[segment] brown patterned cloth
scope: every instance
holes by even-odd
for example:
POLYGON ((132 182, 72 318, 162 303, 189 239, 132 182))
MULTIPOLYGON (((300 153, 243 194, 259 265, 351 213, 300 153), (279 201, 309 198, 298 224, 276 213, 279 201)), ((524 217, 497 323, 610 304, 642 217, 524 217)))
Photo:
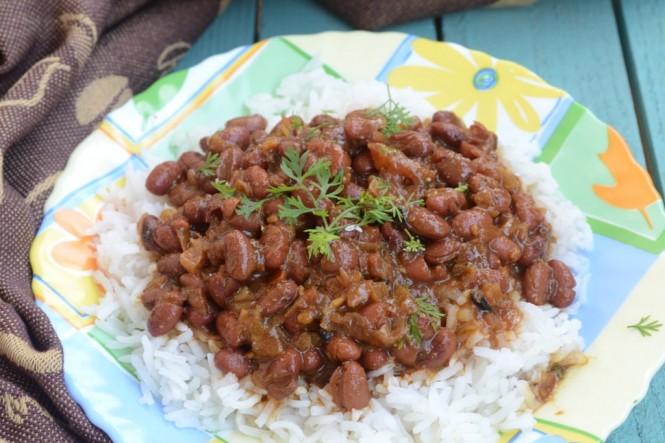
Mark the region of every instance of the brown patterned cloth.
POLYGON ((408 22, 428 17, 440 16, 447 13, 485 6, 514 6, 532 4, 535 0, 317 0, 323 5, 349 23, 356 29, 375 30, 389 26, 408 22))
POLYGON ((92 132, 105 114, 145 88, 173 67, 196 37, 214 18, 227 1, 209 0, 0 0, 0 168, 2 175, 0 188, 0 442, 106 442, 109 438, 90 422, 80 407, 67 392, 63 376, 63 355, 60 343, 44 313, 36 306, 30 285, 31 275, 28 254, 32 239, 41 221, 44 202, 72 151, 86 135, 92 132))

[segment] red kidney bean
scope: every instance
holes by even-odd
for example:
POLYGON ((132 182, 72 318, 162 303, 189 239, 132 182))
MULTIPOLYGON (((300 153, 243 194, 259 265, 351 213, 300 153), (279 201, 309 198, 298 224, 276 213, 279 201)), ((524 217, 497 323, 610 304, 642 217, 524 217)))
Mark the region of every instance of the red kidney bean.
POLYGON ((513 241, 505 235, 500 235, 489 241, 488 246, 492 252, 494 252, 504 264, 509 263, 514 263, 518 261, 522 254, 522 251, 518 244, 513 241))
POLYGON ((333 400, 337 406, 346 410, 365 408, 369 403, 370 396, 366 373, 360 364, 354 361, 346 361, 334 371, 326 389, 331 393, 333 400))
POLYGON ((237 126, 245 127, 250 133, 259 130, 265 130, 267 127, 267 121, 262 115, 254 114, 249 116, 237 117, 227 121, 225 127, 227 128, 237 126))
POLYGON ((484 151, 475 145, 465 141, 462 141, 459 148, 460 154, 469 159, 473 160, 480 157, 484 155, 484 151))
POLYGON ((374 165, 372 159, 370 152, 365 150, 355 156, 352 161, 352 167, 356 173, 366 175, 368 175, 375 171, 374 165))
POLYGON ((530 230, 535 229, 539 224, 543 222, 544 218, 543 214, 540 209, 536 206, 535 202, 531 196, 523 192, 513 193, 512 198, 517 216, 523 221, 528 224, 530 230))
POLYGON ((559 308, 563 308, 571 305, 575 298, 575 293, 574 289, 576 282, 570 269, 562 262, 556 259, 552 259, 547 262, 552 270, 552 276, 557 285, 551 298, 551 304, 559 308))
POLYGON ((470 178, 469 183, 472 194, 472 199, 477 206, 487 210, 495 216, 500 213, 509 211, 512 199, 509 193, 498 183, 492 178, 479 174, 475 174, 470 178))
POLYGON ((301 284, 305 282, 309 276, 310 271, 306 245, 303 240, 298 239, 293 242, 290 247, 286 262, 285 270, 288 276, 297 283, 301 284))
POLYGON ((388 222, 381 224, 381 232, 384 238, 387 242, 390 250, 394 252, 398 252, 402 251, 404 242, 407 238, 405 233, 401 230, 395 227, 393 223, 388 222))
POLYGON ((169 200, 172 205, 177 207, 182 206, 185 202, 198 196, 205 196, 206 194, 200 187, 195 184, 187 182, 180 182, 171 189, 168 194, 169 200))
POLYGON ((448 186, 455 187, 459 186, 460 184, 467 183, 471 175, 475 173, 475 166, 470 160, 455 152, 445 149, 436 152, 443 158, 435 164, 440 177, 448 186))
POLYGON ((239 281, 243 281, 249 278, 256 268, 256 251, 250 240, 241 231, 232 231, 224 237, 226 272, 233 278, 239 281))
POLYGON ((335 334, 330 341, 326 345, 325 352, 329 359, 342 362, 352 360, 356 360, 360 357, 362 350, 361 348, 353 339, 335 334))
POLYGON ((332 259, 325 257, 321 260, 321 270, 326 273, 337 273, 342 268, 346 270, 358 269, 359 259, 358 252, 355 246, 350 242, 343 240, 335 240, 330 246, 332 253, 332 259))
POLYGON ((407 222, 412 231, 417 234, 430 239, 438 240, 443 238, 450 234, 450 227, 443 217, 428 209, 418 206, 412 206, 409 210, 406 219, 407 222))
POLYGON ((464 125, 460 119, 454 112, 441 110, 434 113, 432 117, 432 122, 442 122, 452 124, 459 127, 463 127, 464 125))
POLYGON ((370 141, 374 141, 377 137, 377 133, 385 124, 385 120, 383 117, 376 115, 368 115, 367 111, 363 110, 349 112, 344 121, 344 129, 347 142, 348 142, 355 146, 361 146, 366 144, 370 141))
POLYGON ((168 252, 182 252, 180 241, 173 227, 167 224, 161 224, 156 226, 152 234, 155 242, 163 251, 168 252))
POLYGON ((146 180, 146 188, 152 193, 156 195, 166 195, 178 182, 184 175, 183 168, 177 162, 171 161, 167 161, 158 165, 151 171, 146 180))
POLYGON ((366 305, 360 310, 361 315, 366 318, 376 331, 378 330, 386 324, 388 323, 390 316, 390 306, 388 303, 381 301, 376 301, 378 302, 373 302, 366 305))
POLYGON ((260 242, 263 247, 264 263, 266 270, 276 270, 281 268, 286 261, 289 250, 289 245, 291 241, 291 236, 288 228, 282 223, 268 224, 263 231, 260 242))
POLYGON ((140 298, 143 305, 146 309, 151 310, 155 305, 160 298, 162 293, 164 289, 160 287, 152 287, 148 286, 142 293, 140 298))
POLYGON ((523 251, 521 256, 517 263, 522 266, 527 266, 534 261, 543 257, 547 249, 549 243, 549 239, 540 230, 529 234, 523 245, 523 251))
POLYGON ((293 302, 298 294, 298 286, 293 280, 282 280, 266 288, 258 299, 257 304, 262 315, 269 316, 281 311, 293 302))
POLYGON ((428 244, 424 253, 424 258, 427 263, 434 265, 440 265, 445 264, 456 258, 459 254, 461 243, 457 240, 450 238, 445 238, 428 244))
POLYGON ((248 342, 242 327, 238 319, 238 314, 230 311, 223 311, 216 317, 215 326, 220 336, 229 347, 236 349, 248 342))
POLYGON ((460 212, 453 220, 451 224, 453 231, 460 237, 464 239, 470 239, 479 233, 480 229, 492 226, 493 222, 491 215, 486 211, 480 208, 471 208, 471 209, 460 212))
POLYGON ((424 356, 422 362, 423 367, 433 370, 438 370, 446 366, 454 353, 457 349, 457 339, 454 331, 442 326, 430 341, 430 349, 424 356))
POLYGON ((432 281, 433 278, 432 273, 423 256, 419 255, 404 265, 404 269, 407 276, 412 280, 419 282, 427 282, 432 281))
POLYGON ((496 150, 497 144, 497 140, 496 135, 488 130, 482 123, 478 122, 474 122, 469 128, 469 134, 472 139, 473 143, 477 145, 482 148, 485 152, 491 152, 496 150))
POLYGON ((303 362, 301 367, 302 372, 309 373, 314 372, 318 370, 323 366, 324 362, 323 358, 320 352, 317 348, 310 348, 303 352, 302 355, 303 362))
POLYGON ((215 320, 215 313, 211 309, 210 304, 209 306, 206 302, 206 306, 201 308, 194 308, 190 306, 186 311, 186 319, 189 325, 197 329, 202 329, 207 331, 207 327, 215 320))
POLYGON ((227 349, 220 349, 215 355, 214 360, 215 366, 221 371, 225 373, 234 373, 238 379, 241 379, 250 373, 250 364, 248 359, 239 352, 227 349))
POLYGON ((217 178, 223 181, 230 181, 234 172, 239 170, 242 165, 242 161, 245 153, 238 147, 230 147, 232 148, 226 149, 219 154, 219 163, 216 169, 215 174, 217 178))
POLYGON ((405 130, 396 133, 390 137, 389 141, 391 146, 397 147, 409 157, 415 157, 422 158, 430 155, 433 150, 433 142, 427 134, 412 130, 405 130))
POLYGON ((205 156, 199 152, 193 151, 186 151, 179 157, 177 161, 181 166, 185 170, 189 169, 198 170, 205 160, 205 156))
POLYGON ((259 212, 257 211, 251 213, 249 217, 245 217, 237 214, 235 214, 226 221, 232 227, 241 231, 247 232, 252 235, 256 235, 260 232, 263 220, 259 212))
POLYGON ((244 171, 244 177, 250 188, 250 192, 249 195, 253 198, 258 199, 262 199, 268 196, 268 190, 270 186, 269 180, 269 176, 265 169, 260 166, 251 166, 244 171))
POLYGON ((158 272, 164 275, 168 276, 172 278, 178 278, 187 271, 180 264, 178 252, 161 256, 157 262, 157 268, 158 272))
POLYGON ((361 356, 358 362, 367 370, 373 371, 378 369, 385 365, 389 361, 390 357, 388 353, 385 349, 378 347, 370 345, 365 345, 361 356))
POLYGON ((207 151, 220 153, 227 149, 238 147, 244 150, 249 146, 250 140, 250 132, 246 127, 238 126, 231 126, 216 132, 207 139, 207 151))
POLYGON ((208 213, 210 200, 209 198, 202 197, 189 200, 182 206, 182 214, 190 223, 195 224, 202 224, 206 223, 206 217, 208 213))
POLYGON ((165 334, 172 330, 181 318, 183 310, 182 306, 177 305, 170 303, 158 302, 151 311, 148 318, 147 325, 148 330, 152 336, 160 336, 165 334))
POLYGON ((436 212, 442 216, 456 215, 466 204, 466 198, 463 192, 456 191, 451 188, 438 188, 428 193, 428 194, 425 204, 426 208, 436 212))
POLYGON ((390 351, 394 358, 403 365, 410 367, 415 367, 417 363, 418 355, 418 349, 414 345, 409 342, 404 341, 401 346, 397 345, 392 347, 390 351))
POLYGON ((542 305, 547 302, 551 290, 550 286, 552 279, 552 271, 549 265, 542 260, 538 259, 531 263, 524 273, 522 280, 522 291, 526 300, 536 305, 542 305))
POLYGON ((280 197, 266 201, 263 205, 263 213, 267 219, 269 217, 272 215, 277 215, 279 211, 279 207, 284 204, 284 200, 282 197, 280 197))
POLYGON ((459 148, 460 144, 464 141, 470 141, 464 129, 454 124, 440 121, 433 121, 430 127, 430 131, 432 136, 440 138, 447 144, 455 148, 459 148))
POLYGON ((226 307, 230 300, 240 287, 240 283, 236 280, 229 276, 224 268, 220 268, 217 272, 211 275, 208 281, 207 286, 208 292, 212 299, 218 306, 222 308, 226 307))
POLYGON ((160 223, 156 216, 145 214, 138 220, 137 229, 144 248, 148 251, 159 252, 163 252, 160 246, 156 242, 153 236, 156 228, 160 223))
POLYGON ((302 365, 302 358, 299 352, 294 349, 290 348, 279 355, 269 363, 263 375, 263 383, 265 388, 271 396, 278 400, 282 399, 294 392, 297 386, 298 375, 302 365))

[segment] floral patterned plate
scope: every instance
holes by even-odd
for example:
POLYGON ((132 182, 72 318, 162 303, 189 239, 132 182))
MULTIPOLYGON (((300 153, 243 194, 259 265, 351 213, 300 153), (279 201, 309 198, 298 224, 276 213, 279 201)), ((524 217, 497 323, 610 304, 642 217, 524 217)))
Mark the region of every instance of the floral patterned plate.
POLYGON ((107 117, 98 129, 77 148, 46 205, 44 220, 32 247, 33 289, 62 341, 65 354, 65 373, 69 389, 91 419, 116 441, 207 442, 221 437, 235 442, 243 439, 234 435, 215 436, 193 429, 180 429, 164 419, 159 405, 139 405, 139 387, 131 372, 117 362, 117 355, 105 348, 106 336, 94 326, 94 320, 82 308, 96 302, 101 292, 90 276, 96 265, 88 229, 96 220, 103 203, 96 192, 121 179, 129 164, 145 168, 144 154, 166 159, 175 157, 177 141, 196 128, 218 126, 228 119, 246 112, 243 103, 258 92, 272 92, 284 76, 299 71, 313 56, 322 59, 328 72, 349 81, 374 78, 394 87, 410 87, 424 94, 435 107, 456 111, 468 123, 477 119, 498 133, 500 140, 531 140, 541 148, 536 160, 549 164, 562 192, 584 211, 595 235, 587 302, 575 315, 581 322, 589 363, 570 372, 554 398, 536 412, 537 424, 531 433, 502 433, 503 442, 600 442, 625 419, 633 405, 646 393, 649 381, 665 359, 665 333, 657 325, 665 319, 665 300, 658 292, 665 284, 665 214, 662 201, 646 172, 635 162, 622 136, 561 90, 551 86, 522 66, 452 44, 431 41, 405 34, 352 32, 274 38, 209 58, 196 67, 166 76, 107 117), (650 329, 629 328, 650 314, 655 316, 641 322, 655 325, 650 329))

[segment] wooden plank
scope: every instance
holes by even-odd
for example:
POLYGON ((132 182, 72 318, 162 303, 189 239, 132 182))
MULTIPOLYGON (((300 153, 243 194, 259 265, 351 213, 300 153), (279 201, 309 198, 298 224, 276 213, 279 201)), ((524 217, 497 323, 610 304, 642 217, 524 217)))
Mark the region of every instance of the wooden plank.
POLYGON ((662 73, 665 69, 665 8, 665 3, 661 0, 620 0, 617 4, 617 13, 627 64, 633 87, 644 142, 650 157, 652 175, 662 193, 665 189, 665 129, 665 83, 662 79, 662 73))
POLYGON ((645 158, 640 136, 611 0, 539 0, 531 6, 517 8, 472 10, 443 16, 443 35, 445 40, 459 43, 470 48, 484 51, 496 57, 514 61, 530 69, 542 77, 549 83, 567 91, 579 102, 594 112, 600 119, 616 128, 626 139, 637 161, 644 166, 645 158))
MULTIPOLYGON (((297 34, 307 34, 325 31, 349 31, 353 29, 349 24, 313 0, 263 0, 261 19, 260 37, 265 38, 278 35, 297 34)), ((436 40, 436 30, 433 18, 422 20, 382 29, 382 31, 395 31, 409 33, 436 40)))
POLYGON ((226 52, 239 46, 253 43, 255 31, 256 9, 256 2, 252 0, 234 0, 214 21, 197 40, 176 67, 176 70, 188 68, 202 61, 206 58, 213 55, 226 52))
MULTIPOLYGON (((665 65, 665 3, 660 0, 642 0, 638 2, 630 0, 620 0, 617 4, 617 13, 620 32, 623 42, 629 74, 631 78, 643 138, 649 158, 652 176, 662 194, 665 189, 665 86, 660 78, 665 65)), ((619 443, 631 441, 650 442, 665 441, 665 432, 663 425, 665 414, 665 367, 662 367, 653 379, 647 395, 635 407, 623 425, 610 435, 606 443, 619 443)))

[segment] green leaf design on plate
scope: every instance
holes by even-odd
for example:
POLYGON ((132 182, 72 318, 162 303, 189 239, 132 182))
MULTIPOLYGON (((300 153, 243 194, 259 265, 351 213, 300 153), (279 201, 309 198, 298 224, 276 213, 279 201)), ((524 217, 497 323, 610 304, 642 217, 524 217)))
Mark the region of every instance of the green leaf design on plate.
POLYGON ((563 194, 584 211, 594 232, 654 253, 659 253, 665 249, 665 212, 662 201, 648 175, 634 160, 625 142, 614 129, 601 122, 588 110, 577 103, 573 103, 565 116, 545 146, 538 160, 549 164, 563 194))
POLYGON ((139 114, 143 117, 144 123, 148 121, 149 117, 159 111, 176 96, 178 92, 184 83, 189 71, 190 70, 182 70, 163 77, 145 91, 133 98, 134 104, 139 114))

